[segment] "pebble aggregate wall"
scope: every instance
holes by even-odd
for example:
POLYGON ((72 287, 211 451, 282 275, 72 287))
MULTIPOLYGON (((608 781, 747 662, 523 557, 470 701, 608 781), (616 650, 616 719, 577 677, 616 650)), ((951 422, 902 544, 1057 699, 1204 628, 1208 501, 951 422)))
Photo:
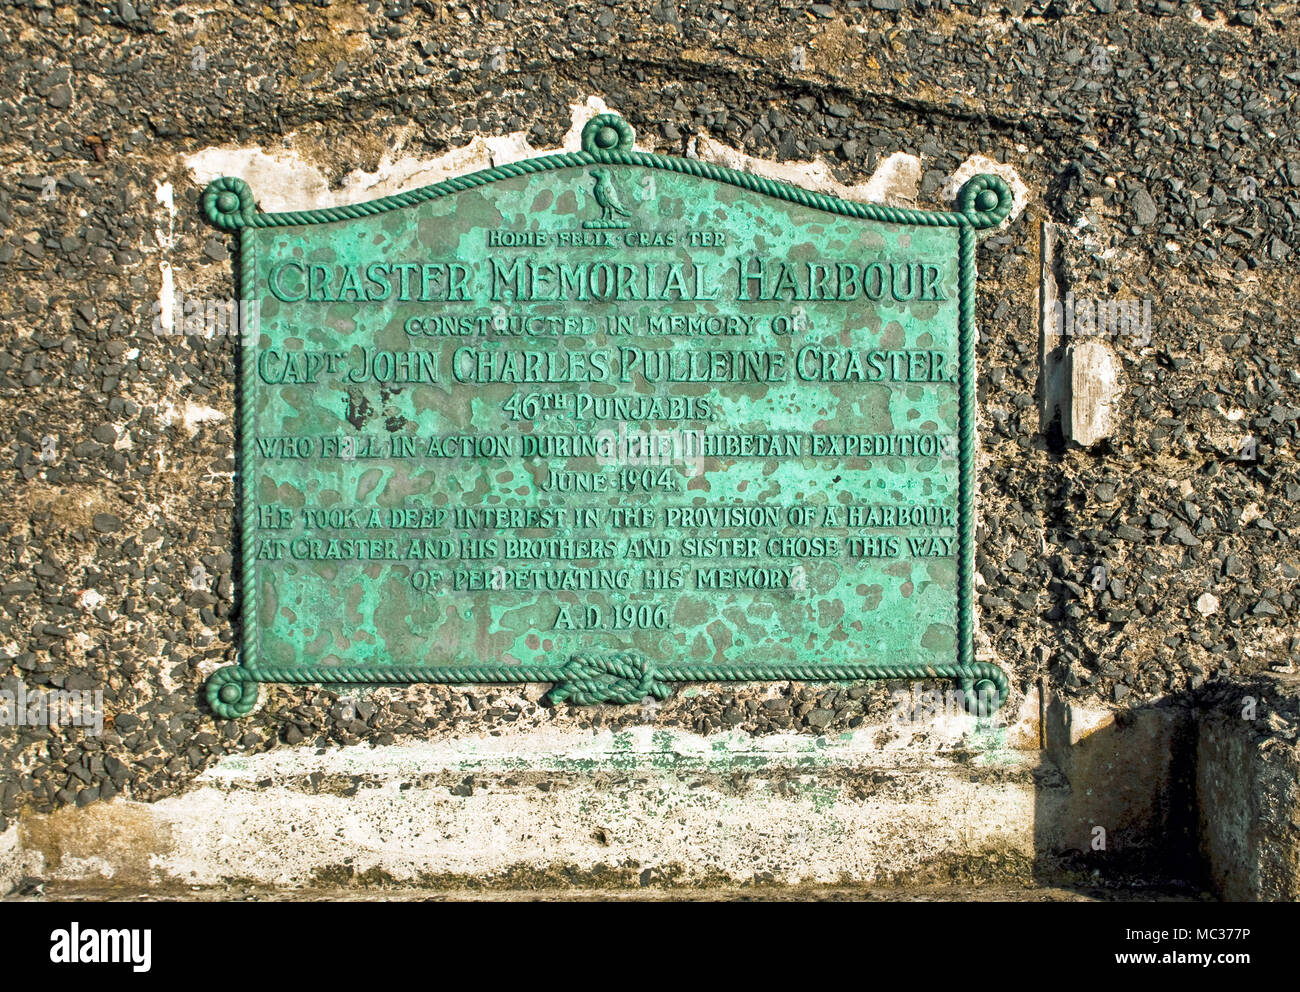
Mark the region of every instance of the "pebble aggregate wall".
POLYGON ((0 728, 0 837, 12 838, 22 819, 121 798, 149 804, 181 793, 220 759, 269 751, 652 726, 696 734, 837 736, 883 720, 888 686, 708 686, 652 709, 544 707, 540 688, 395 687, 344 700, 328 689, 269 688, 250 719, 218 722, 200 702, 205 674, 234 658, 232 565, 234 350, 230 337, 160 332, 158 299, 229 297, 233 241, 200 221, 195 163, 216 148, 247 147, 309 163, 317 196, 351 196, 443 154, 506 154, 505 135, 541 150, 562 145, 575 106, 594 96, 629 119, 648 148, 675 155, 719 145, 766 161, 820 162, 833 182, 856 188, 899 153, 918 161, 915 205, 943 209, 944 182, 977 153, 1013 169, 1027 190, 1024 212, 980 243, 978 391, 982 460, 976 583, 981 653, 1011 667, 1015 708, 1040 688, 1077 711, 1176 709, 1223 680, 1291 663, 1300 646, 1291 622, 1300 572, 1300 483, 1294 454, 1300 422, 1300 333, 1292 314, 1300 246, 1300 65, 1295 3, 1102 0, 972 3, 922 0, 816 3, 229 2, 5 3, 0 14, 0 144, 7 161, 0 183, 0 473, 0 688, 104 689, 107 721, 101 737, 73 728, 0 728), (1109 339, 1122 383, 1112 433, 1083 449, 1039 417, 1040 224, 1064 229, 1051 262, 1059 290, 1081 299, 1153 301, 1150 332, 1109 339))

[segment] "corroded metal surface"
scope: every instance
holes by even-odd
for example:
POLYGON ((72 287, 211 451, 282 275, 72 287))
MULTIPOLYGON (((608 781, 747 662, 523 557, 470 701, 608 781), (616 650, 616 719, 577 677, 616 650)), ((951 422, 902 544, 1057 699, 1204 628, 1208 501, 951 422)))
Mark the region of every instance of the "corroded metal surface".
POLYGON ((241 296, 246 303, 241 398, 244 658, 210 682, 209 701, 226 716, 248 711, 258 682, 558 681, 553 698, 587 702, 663 697, 674 680, 950 676, 1006 695, 1001 671, 972 661, 970 604, 973 434, 973 231, 1005 217, 1010 195, 998 179, 980 176, 963 190, 958 213, 929 213, 855 204, 687 160, 634 153, 627 124, 606 114, 586 128, 583 152, 531 160, 377 202, 302 214, 259 215, 245 183, 218 179, 203 197, 212 221, 241 232, 241 296))

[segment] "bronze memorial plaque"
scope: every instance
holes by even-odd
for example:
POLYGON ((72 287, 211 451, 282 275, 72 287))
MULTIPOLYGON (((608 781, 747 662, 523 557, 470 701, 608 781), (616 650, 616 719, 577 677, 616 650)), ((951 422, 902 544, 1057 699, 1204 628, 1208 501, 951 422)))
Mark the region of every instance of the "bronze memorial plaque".
POLYGON ((582 151, 521 161, 377 201, 302 213, 260 213, 245 182, 221 178, 204 192, 204 211, 217 226, 238 232, 242 339, 238 421, 242 640, 241 661, 214 674, 207 695, 218 714, 248 713, 260 683, 554 682, 553 700, 625 702, 666 695, 675 681, 953 677, 997 706, 1007 690, 1001 670, 972 660, 975 231, 1005 219, 1011 196, 1001 179, 981 175, 964 186, 956 212, 928 212, 854 203, 696 161, 636 152, 625 121, 603 114, 585 128, 582 151))

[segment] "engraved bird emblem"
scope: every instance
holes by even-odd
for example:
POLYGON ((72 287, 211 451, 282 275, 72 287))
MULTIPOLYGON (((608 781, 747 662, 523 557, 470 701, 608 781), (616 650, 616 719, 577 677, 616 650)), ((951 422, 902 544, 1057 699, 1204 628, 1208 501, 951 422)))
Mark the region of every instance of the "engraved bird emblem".
POLYGON ((629 211, 624 208, 607 170, 601 169, 592 170, 592 174, 595 179, 594 196, 601 209, 601 221, 615 221, 615 215, 626 217, 630 216, 629 211))

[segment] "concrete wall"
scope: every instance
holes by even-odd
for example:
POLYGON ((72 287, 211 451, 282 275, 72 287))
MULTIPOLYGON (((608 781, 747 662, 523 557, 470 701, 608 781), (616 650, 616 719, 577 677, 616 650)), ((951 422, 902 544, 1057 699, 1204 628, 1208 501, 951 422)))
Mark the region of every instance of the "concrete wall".
POLYGON ((1197 755, 1197 792, 1200 846, 1214 890, 1224 899, 1239 901, 1300 899, 1300 739, 1300 678, 1292 674, 1244 681, 1232 688, 1222 687, 1214 693, 1200 722, 1197 755))

